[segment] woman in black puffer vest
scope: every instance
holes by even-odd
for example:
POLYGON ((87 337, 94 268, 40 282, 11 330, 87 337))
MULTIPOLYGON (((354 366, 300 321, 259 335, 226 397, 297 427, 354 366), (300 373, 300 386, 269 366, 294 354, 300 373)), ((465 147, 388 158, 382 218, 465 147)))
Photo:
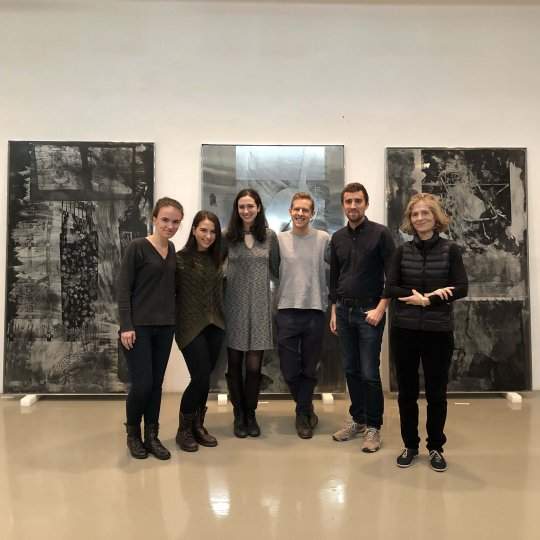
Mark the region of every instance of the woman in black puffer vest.
POLYGON ((454 347, 452 302, 467 295, 468 282, 459 247, 438 234, 448 230, 449 219, 442 209, 438 200, 434 195, 422 193, 412 197, 407 206, 402 226, 402 231, 414 234, 413 240, 402 245, 396 250, 391 269, 387 278, 384 296, 393 299, 393 314, 390 339, 392 352, 396 367, 399 392, 398 399, 402 436, 405 448, 397 459, 398 466, 407 468, 418 454, 419 441, 418 428, 419 365, 421 360, 424 374, 427 405, 427 448, 429 452, 431 468, 439 472, 446 470, 447 466, 442 454, 446 439, 444 428, 447 412, 447 391, 448 373, 454 347))

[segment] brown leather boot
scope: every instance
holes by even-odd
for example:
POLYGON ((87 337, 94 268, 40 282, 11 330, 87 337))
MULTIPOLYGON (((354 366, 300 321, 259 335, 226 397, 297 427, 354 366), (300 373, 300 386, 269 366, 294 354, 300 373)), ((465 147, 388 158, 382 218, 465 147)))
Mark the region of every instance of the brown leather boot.
POLYGON ((148 457, 148 452, 144 446, 141 436, 141 428, 140 424, 136 425, 131 425, 125 424, 126 428, 127 436, 127 446, 129 450, 132 457, 138 459, 144 459, 148 457))
POLYGON ((170 459, 171 455, 169 451, 164 447, 158 437, 159 428, 159 424, 145 424, 144 429, 144 446, 148 452, 154 455, 158 459, 162 460, 166 460, 170 459))
POLYGON ((194 452, 198 450, 198 444, 194 437, 193 432, 195 413, 187 414, 180 412, 179 415, 179 426, 176 437, 176 442, 183 451, 190 452, 194 452))
POLYGON ((213 447, 217 446, 218 442, 216 438, 210 434, 204 426, 204 421, 207 410, 206 406, 195 412, 194 418, 192 432, 195 439, 197 443, 203 446, 208 447, 213 447))

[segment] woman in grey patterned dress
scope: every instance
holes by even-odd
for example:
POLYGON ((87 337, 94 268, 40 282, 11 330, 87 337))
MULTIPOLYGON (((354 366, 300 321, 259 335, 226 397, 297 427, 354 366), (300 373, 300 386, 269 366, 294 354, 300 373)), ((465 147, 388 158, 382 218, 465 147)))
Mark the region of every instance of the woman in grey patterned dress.
POLYGON ((277 279, 279 268, 279 249, 276 234, 268 228, 261 199, 258 193, 251 189, 244 189, 238 193, 235 199, 226 236, 226 280, 225 303, 226 335, 228 350, 228 359, 227 378, 229 393, 234 409, 234 433, 237 437, 244 438, 248 435, 255 437, 261 434, 255 415, 258 399, 261 375, 261 366, 264 350, 273 349, 272 322, 272 307, 270 285, 271 278, 277 279), (244 376, 244 357, 245 359, 245 379, 244 376))

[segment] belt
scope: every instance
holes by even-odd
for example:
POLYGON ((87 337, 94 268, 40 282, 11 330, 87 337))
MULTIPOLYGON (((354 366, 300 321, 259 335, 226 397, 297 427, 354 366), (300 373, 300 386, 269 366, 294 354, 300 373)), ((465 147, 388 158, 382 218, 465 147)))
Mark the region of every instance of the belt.
POLYGON ((347 307, 366 307, 375 306, 379 301, 379 299, 375 297, 353 298, 343 297, 338 297, 338 302, 347 307))

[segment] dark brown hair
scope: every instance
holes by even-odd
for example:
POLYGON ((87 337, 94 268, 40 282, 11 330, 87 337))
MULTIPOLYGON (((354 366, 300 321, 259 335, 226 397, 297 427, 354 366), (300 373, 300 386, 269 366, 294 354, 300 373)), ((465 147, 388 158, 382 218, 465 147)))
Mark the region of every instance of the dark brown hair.
POLYGON ((363 193, 366 204, 369 204, 369 196, 367 191, 363 184, 355 182, 353 182, 345 185, 341 193, 341 203, 343 206, 344 200, 344 195, 346 192, 350 193, 361 192, 363 193))
POLYGON ((180 202, 174 199, 168 197, 164 197, 157 200, 155 204, 152 214, 153 218, 157 218, 159 212, 162 208, 170 206, 175 208, 181 212, 183 218, 184 216, 184 211, 183 207, 180 202))
POLYGON ((188 239, 182 251, 189 253, 193 253, 197 251, 197 242, 193 230, 195 228, 204 220, 208 220, 213 223, 215 230, 215 240, 208 249, 207 253, 212 259, 216 267, 219 267, 221 260, 221 227, 217 215, 212 212, 205 210, 201 210, 196 213, 193 220, 188 239))
POLYGON ((231 242, 237 242, 243 239, 243 223, 238 211, 238 203, 240 198, 247 196, 251 197, 259 209, 259 211, 251 228, 251 232, 257 241, 264 242, 266 238, 266 229, 268 225, 265 215, 262 201, 258 192, 250 188, 247 188, 240 191, 235 198, 226 234, 227 239, 231 242))

